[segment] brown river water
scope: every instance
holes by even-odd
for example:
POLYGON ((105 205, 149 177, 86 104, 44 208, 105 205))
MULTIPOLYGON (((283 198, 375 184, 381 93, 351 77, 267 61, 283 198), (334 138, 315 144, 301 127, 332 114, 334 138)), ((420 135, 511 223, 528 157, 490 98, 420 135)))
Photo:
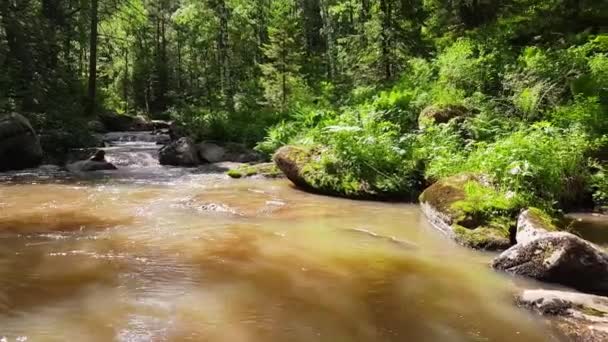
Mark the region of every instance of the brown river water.
POLYGON ((542 321, 512 305, 515 284, 488 269, 491 255, 470 251, 452 244, 429 226, 416 205, 361 202, 317 196, 298 191, 282 180, 230 180, 221 173, 221 167, 192 170, 162 168, 150 161, 156 146, 128 146, 109 148, 108 158, 145 160, 118 171, 85 176, 45 175, 38 171, 0 176, 0 341, 216 341, 220 342, 327 341, 559 341, 542 321))

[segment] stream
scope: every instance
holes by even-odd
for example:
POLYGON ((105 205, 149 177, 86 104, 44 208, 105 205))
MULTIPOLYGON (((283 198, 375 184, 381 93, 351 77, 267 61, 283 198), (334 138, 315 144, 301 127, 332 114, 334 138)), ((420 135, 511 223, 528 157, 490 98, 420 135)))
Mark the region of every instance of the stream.
POLYGON ((0 175, 0 341, 207 341, 228 342, 317 341, 346 342, 369 341, 559 341, 544 321, 512 305, 517 286, 536 286, 531 283, 517 284, 488 268, 492 255, 461 248, 439 234, 426 222, 417 205, 354 201, 318 196, 301 192, 283 180, 247 179, 233 180, 224 175, 225 166, 215 165, 194 169, 163 167, 157 163, 158 144, 151 134, 114 133, 106 150, 108 160, 120 169, 77 176, 49 167, 0 175))

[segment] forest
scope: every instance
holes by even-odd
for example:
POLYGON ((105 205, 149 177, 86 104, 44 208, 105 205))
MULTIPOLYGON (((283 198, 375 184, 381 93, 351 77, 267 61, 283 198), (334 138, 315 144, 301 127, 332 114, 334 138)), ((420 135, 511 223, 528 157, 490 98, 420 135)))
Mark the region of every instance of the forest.
POLYGON ((525 207, 532 205, 553 211, 576 207, 599 208, 608 206, 608 179, 606 161, 608 122, 608 2, 593 0, 59 0, 1 0, 0 5, 0 110, 25 114, 43 138, 43 149, 50 151, 90 145, 91 121, 106 113, 171 120, 197 142, 203 140, 244 143, 269 156, 285 145, 297 146, 303 162, 300 182, 315 191, 354 198, 415 199, 425 187, 440 179, 465 172, 489 175, 499 192, 511 194, 507 206, 525 207))
POLYGON ((608 342, 608 0, 0 0, 0 342, 9 341, 353 341, 443 341, 608 342))

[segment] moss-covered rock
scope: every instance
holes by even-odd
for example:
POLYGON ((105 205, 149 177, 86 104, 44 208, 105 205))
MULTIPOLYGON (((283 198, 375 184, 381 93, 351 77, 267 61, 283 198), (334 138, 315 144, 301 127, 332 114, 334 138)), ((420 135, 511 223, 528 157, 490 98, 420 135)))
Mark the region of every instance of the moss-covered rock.
POLYGON ((419 195, 419 175, 414 172, 406 176, 389 177, 377 172, 357 173, 351 168, 345 166, 333 156, 329 149, 319 147, 315 148, 292 146, 285 146, 278 150, 273 157, 274 162, 287 178, 297 186, 305 190, 321 194, 356 199, 385 200, 413 200, 419 195))
POLYGON ((460 174, 439 181, 427 188, 420 197, 422 208, 430 222, 437 228, 461 244, 475 249, 494 250, 501 250, 511 247, 516 223, 516 214, 518 209, 516 203, 505 194, 495 189, 485 176, 473 174, 460 174))
POLYGON ((548 232, 558 231, 558 229, 555 225, 552 217, 540 209, 536 208, 529 208, 529 209, 521 213, 518 219, 516 239, 518 243, 526 243, 548 232))
POLYGON ((236 179, 243 178, 258 176, 268 178, 278 178, 283 176, 283 174, 274 163, 263 163, 259 164, 252 164, 254 165, 246 164, 242 165, 228 171, 227 174, 229 176, 236 179))
POLYGON ((424 129, 424 128, 434 124, 446 123, 454 119, 466 117, 470 115, 469 109, 463 106, 459 105, 433 105, 424 109, 419 116, 418 122, 419 124, 419 128, 424 129))

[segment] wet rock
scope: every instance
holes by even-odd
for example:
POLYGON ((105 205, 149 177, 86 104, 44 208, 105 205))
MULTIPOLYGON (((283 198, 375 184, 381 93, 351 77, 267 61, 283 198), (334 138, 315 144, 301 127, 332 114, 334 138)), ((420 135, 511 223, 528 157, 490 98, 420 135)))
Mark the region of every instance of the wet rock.
POLYGON ((510 201, 507 195, 500 193, 491 185, 486 176, 471 174, 462 174, 440 180, 426 189, 419 198, 423 212, 432 225, 446 235, 465 246, 477 249, 492 250, 504 250, 512 245, 511 232, 515 227, 515 217, 514 213, 517 209, 510 201))
POLYGON ((215 163, 225 161, 233 161, 231 160, 226 160, 226 149, 214 143, 204 142, 197 145, 198 151, 199 149, 199 154, 203 161, 210 163, 215 163))
POLYGON ((547 232, 533 237, 529 234, 525 234, 520 243, 512 247, 493 260, 492 268, 516 275, 528 277, 538 280, 562 285, 576 289, 580 291, 597 294, 608 294, 608 254, 598 247, 572 234, 565 232, 547 232))
POLYGON ((159 160, 162 165, 184 166, 189 167, 197 166, 202 163, 202 161, 199 155, 199 150, 193 140, 189 138, 181 138, 162 148, 159 152, 159 160))
POLYGON ((277 167, 274 163, 262 163, 260 164, 256 164, 250 165, 248 164, 240 165, 228 171, 226 174, 232 178, 239 179, 237 178, 257 177, 255 176, 266 178, 279 178, 285 176, 277 167))
POLYGON ((67 168, 72 172, 90 172, 94 171, 115 170, 117 169, 117 167, 105 160, 105 151, 101 150, 97 150, 94 155, 87 160, 79 161, 74 163, 68 164, 67 168))
POLYGON ((38 166, 42 162, 43 154, 39 139, 29 121, 22 115, 15 113, 0 115, 0 171, 15 170, 19 170, 38 166))
POLYGON ((608 298, 597 296, 572 292, 549 290, 524 290, 521 294, 517 296, 517 304, 531 310, 543 316, 551 318, 551 322, 554 327, 572 341, 579 342, 599 342, 608 341, 608 298))
POLYGON ((440 106, 434 105, 426 108, 422 111, 419 117, 419 128, 424 129, 424 128, 434 124, 446 123, 454 119, 463 118, 470 115, 470 111, 466 107, 459 105, 450 105, 440 106))

